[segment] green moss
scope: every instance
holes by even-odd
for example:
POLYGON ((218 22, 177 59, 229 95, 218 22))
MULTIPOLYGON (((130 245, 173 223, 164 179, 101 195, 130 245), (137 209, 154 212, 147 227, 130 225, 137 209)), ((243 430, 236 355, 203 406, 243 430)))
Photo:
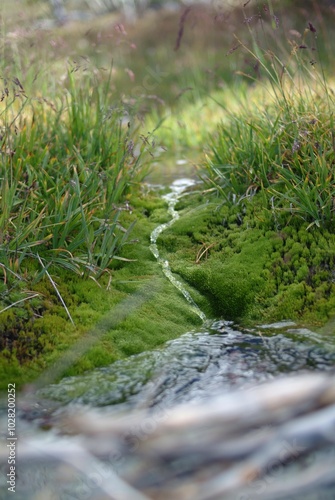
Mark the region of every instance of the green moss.
POLYGON ((303 264, 297 269, 296 276, 297 281, 305 281, 308 277, 309 273, 309 269, 307 265, 308 264, 303 264))
POLYGON ((241 266, 233 268, 226 264, 211 260, 200 266, 194 266, 187 271, 184 275, 193 286, 209 296, 212 307, 215 314, 226 318, 235 320, 245 316, 251 305, 256 292, 257 287, 254 278, 250 278, 247 267, 241 266))
POLYGON ((262 215, 263 208, 257 203, 257 195, 254 200, 254 211, 248 204, 242 212, 240 207, 232 207, 222 206, 222 210, 210 200, 206 205, 195 198, 187 197, 188 207, 185 202, 179 219, 173 226, 163 233, 159 239, 163 254, 171 263, 172 269, 205 295, 209 299, 213 314, 221 315, 227 319, 237 319, 245 323, 276 320, 289 318, 314 324, 326 321, 335 312, 333 299, 334 293, 330 284, 334 262, 334 254, 335 236, 324 229, 314 228, 308 231, 306 222, 284 227, 279 231, 261 222, 267 220, 266 214, 262 215), (236 223, 236 216, 243 213, 243 217, 239 224, 236 223), (201 250, 204 255, 199 259, 201 250), (253 217, 257 211, 257 220, 253 217))
MULTIPOLYGON (((146 198, 140 196, 132 201, 133 213, 122 212, 122 221, 127 227, 136 217, 137 221, 132 236, 132 242, 124 247, 122 256, 130 261, 113 261, 109 275, 102 276, 98 283, 69 273, 64 270, 53 276, 59 291, 69 310, 75 326, 71 324, 64 308, 47 278, 30 288, 40 296, 1 313, 0 338, 2 345, 0 360, 1 389, 10 381, 20 385, 32 381, 48 368, 61 365, 64 356, 73 348, 78 354, 54 376, 53 382, 66 375, 75 375, 142 351, 159 347, 166 341, 194 328, 201 322, 181 294, 167 279, 149 249, 151 230, 165 219, 165 204, 151 194, 146 198), (138 297, 138 303, 128 308, 128 297, 138 297), (141 296, 145 286, 149 286, 149 296, 141 296)), ((315 228, 308 233, 303 223, 300 227, 271 228, 255 196, 255 208, 219 206, 215 198, 206 202, 197 194, 184 197, 179 219, 158 238, 161 256, 169 260, 172 271, 188 284, 188 291, 199 306, 208 316, 221 316, 246 323, 292 318, 314 324, 324 323, 335 314, 335 287, 333 280, 335 235, 315 228)), ((14 291, 16 300, 22 298, 23 290, 19 289, 14 291)), ((6 286, 1 293, 5 298, 6 286)), ((7 299, 13 301, 14 293, 7 299)))
MULTIPOLYGON (((61 365, 62 359, 72 347, 81 354, 74 356, 71 364, 55 375, 55 382, 62 376, 79 374, 96 367, 103 366, 130 355, 161 346, 165 341, 175 338, 201 324, 201 320, 191 309, 184 297, 164 276, 159 265, 149 249, 151 232, 163 218, 162 206, 166 205, 157 197, 151 195, 147 198, 138 197, 135 201, 133 214, 123 213, 124 223, 132 222, 135 217, 138 221, 132 235, 134 242, 124 247, 123 257, 135 260, 128 262, 117 261, 113 264, 110 276, 102 276, 98 283, 90 279, 81 278, 63 270, 54 277, 59 291, 69 310, 75 326, 71 324, 64 308, 47 278, 30 288, 40 294, 40 299, 25 302, 24 307, 12 308, 2 314, 2 320, 0 324, 0 341, 2 341, 2 351, 0 355, 0 389, 5 390, 9 381, 19 386, 33 381, 48 368, 61 365), (139 304, 128 308, 128 298, 139 292, 139 304), (149 283, 150 294, 142 300, 141 289, 149 283)), ((194 291, 194 295, 201 298, 202 303, 209 309, 208 303, 200 296, 199 292, 194 291)), ((18 293, 17 299, 22 298, 22 294, 18 293)))

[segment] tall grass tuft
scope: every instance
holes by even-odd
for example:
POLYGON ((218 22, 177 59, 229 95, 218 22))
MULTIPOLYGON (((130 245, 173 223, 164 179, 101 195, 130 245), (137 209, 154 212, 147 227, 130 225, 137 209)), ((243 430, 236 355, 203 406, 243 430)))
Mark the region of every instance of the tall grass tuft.
POLYGON ((133 223, 124 228, 120 214, 129 207, 125 203, 130 187, 140 182, 148 171, 143 160, 150 144, 137 138, 137 131, 124 117, 123 107, 113 104, 110 88, 110 79, 101 73, 79 74, 78 68, 70 68, 65 84, 54 91, 54 95, 43 98, 26 93, 21 82, 15 77, 2 80, 0 111, 1 143, 0 188, 0 275, 5 282, 20 277, 23 281, 29 268, 29 279, 38 280, 48 272, 54 271, 61 267, 78 274, 98 278, 108 270, 113 259, 122 259, 122 248, 128 242, 133 223))
POLYGON ((262 202, 276 222, 279 215, 285 225, 295 216, 309 223, 308 227, 317 226, 334 227, 335 194, 334 181, 335 148, 334 133, 334 93, 325 74, 316 36, 317 28, 309 21, 298 42, 288 39, 288 51, 281 50, 283 39, 278 46, 278 54, 261 44, 267 42, 268 34, 278 29, 279 18, 269 8, 274 25, 260 16, 258 20, 263 38, 251 26, 251 17, 245 16, 245 22, 253 38, 250 47, 238 38, 238 47, 254 60, 254 75, 242 73, 258 85, 249 91, 239 112, 232 113, 225 106, 226 118, 219 127, 217 135, 212 138, 212 144, 205 167, 203 178, 209 189, 216 191, 225 203, 234 204, 252 200, 257 193, 261 193, 262 202))

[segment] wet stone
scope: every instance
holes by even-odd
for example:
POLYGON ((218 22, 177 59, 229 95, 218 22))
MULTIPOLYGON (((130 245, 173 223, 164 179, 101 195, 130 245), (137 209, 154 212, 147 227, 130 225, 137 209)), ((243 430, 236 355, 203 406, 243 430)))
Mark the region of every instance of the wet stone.
POLYGON ((163 349, 140 354, 80 376, 65 378, 60 383, 49 386, 40 391, 40 397, 58 401, 60 405, 73 404, 84 404, 94 406, 114 405, 120 408, 133 408, 144 405, 152 407, 163 404, 170 405, 182 402, 205 399, 216 393, 261 382, 282 374, 300 371, 321 370, 330 370, 335 367, 335 346, 325 342, 315 344, 313 331, 310 339, 305 331, 291 330, 286 332, 268 329, 260 335, 258 330, 252 331, 238 330, 231 322, 215 321, 194 332, 188 333, 175 340, 168 342, 163 349))

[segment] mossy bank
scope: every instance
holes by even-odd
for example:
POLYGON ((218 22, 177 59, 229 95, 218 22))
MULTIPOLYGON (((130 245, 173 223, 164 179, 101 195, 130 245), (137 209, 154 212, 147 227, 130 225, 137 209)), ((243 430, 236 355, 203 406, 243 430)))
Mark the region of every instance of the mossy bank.
MULTIPOLYGON (((57 289, 68 309, 74 323, 72 324, 65 309, 50 282, 45 278, 29 290, 39 295, 31 300, 26 300, 2 313, 0 330, 1 346, 0 369, 1 390, 5 390, 8 382, 15 383, 19 387, 28 382, 46 383, 56 381, 63 376, 78 374, 96 367, 103 366, 130 355, 161 346, 168 340, 175 338, 201 324, 200 320, 177 289, 165 278, 159 265, 149 249, 151 230, 168 217, 164 204, 157 195, 136 195, 131 201, 133 212, 122 212, 122 223, 128 224, 136 220, 131 239, 123 250, 123 256, 128 262, 116 260, 112 264, 111 272, 102 276, 99 281, 82 278, 64 270, 57 269, 57 275, 50 272, 57 285, 57 289)), ((17 291, 7 298, 9 304, 19 299, 21 294, 17 291)), ((201 295, 194 291, 197 300, 201 303, 201 295)))
MULTIPOLYGON (((131 200, 133 212, 125 211, 122 215, 125 225, 137 219, 129 244, 123 250, 124 261, 114 260, 110 274, 103 275, 98 282, 61 271, 54 279, 74 323, 70 321, 67 312, 49 281, 45 279, 36 284, 33 290, 38 296, 10 308, 2 314, 1 332, 2 350, 0 361, 1 389, 5 389, 9 380, 21 386, 29 381, 39 385, 56 381, 65 376, 79 374, 99 366, 104 366, 124 357, 162 346, 165 342, 197 327, 202 323, 178 290, 168 281, 150 250, 150 234, 154 227, 168 219, 166 205, 157 194, 145 193, 131 200)), ((223 204, 214 196, 204 195, 198 190, 182 197, 177 206, 181 217, 157 239, 161 255, 169 260, 172 271, 182 278, 195 301, 209 317, 221 317, 248 325, 286 319, 315 327, 323 325, 335 314, 335 285, 334 281, 335 235, 316 226, 307 229, 307 225, 296 220, 283 227, 277 227, 255 195, 253 202, 229 207, 223 204)))
POLYGON ((251 202, 229 207, 221 202, 215 197, 204 196, 199 192, 183 198, 177 207, 180 211, 180 219, 170 228, 161 235, 158 241, 163 256, 169 260, 173 271, 177 273, 208 298, 212 309, 212 315, 249 324, 288 319, 315 326, 323 325, 335 314, 335 235, 327 230, 314 227, 308 229, 308 224, 298 220, 291 220, 289 224, 281 226, 278 219, 276 225, 262 205, 262 199, 256 195, 251 202))

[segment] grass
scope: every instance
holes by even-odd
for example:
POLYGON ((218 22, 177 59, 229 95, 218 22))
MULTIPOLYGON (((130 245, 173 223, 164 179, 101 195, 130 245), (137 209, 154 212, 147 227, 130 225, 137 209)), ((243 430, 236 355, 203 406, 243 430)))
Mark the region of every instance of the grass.
POLYGON ((6 1, 3 6, 2 60, 0 88, 1 154, 0 177, 0 263, 1 365, 3 380, 32 381, 82 340, 86 347, 71 365, 64 366, 63 374, 74 374, 159 345, 198 324, 177 291, 162 279, 159 268, 148 250, 150 230, 166 216, 160 197, 142 194, 142 184, 154 162, 156 171, 180 159, 189 159, 203 183, 201 195, 190 196, 180 203, 184 216, 159 239, 176 272, 190 282, 192 294, 208 314, 250 321, 281 319, 286 315, 320 324, 335 312, 333 279, 334 179, 333 90, 330 76, 333 47, 332 10, 323 3, 297 2, 290 11, 288 2, 248 3, 244 7, 210 8, 201 5, 180 12, 147 12, 134 25, 112 14, 85 22, 73 22, 41 31, 34 23, 46 16, 45 3, 20 1, 27 8, 25 18, 20 17, 18 3, 6 1), (158 281, 161 291, 139 305, 134 315, 117 323, 101 320, 149 280, 158 281), (94 346, 82 339, 98 333, 99 340, 94 346))
MULTIPOLYGON (((121 214, 123 224, 128 225, 137 220, 132 232, 132 242, 123 248, 123 257, 127 262, 114 260, 109 269, 112 279, 106 273, 94 281, 62 268, 52 275, 57 283, 57 288, 69 309, 74 325, 69 321, 66 312, 49 280, 43 279, 33 286, 38 297, 25 302, 25 307, 13 307, 3 313, 0 329, 2 342, 7 342, 6 346, 2 345, 0 369, 1 388, 5 390, 8 380, 13 380, 19 387, 25 382, 34 382, 39 385, 58 381, 61 376, 79 374, 98 366, 103 366, 123 357, 161 346, 165 342, 197 327, 201 322, 196 314, 191 311, 182 295, 166 280, 149 249, 150 233, 162 219, 161 213, 163 204, 156 195, 138 195, 132 205, 133 212, 125 211, 121 214)), ((206 301, 194 290, 195 297, 206 307, 206 301)))
POLYGON ((111 261, 120 257, 120 251, 129 238, 132 226, 125 228, 120 222, 120 211, 127 208, 122 205, 125 200, 131 186, 139 183, 148 172, 142 161, 143 152, 148 149, 148 141, 137 144, 135 153, 135 136, 129 125, 123 123, 122 111, 113 106, 106 92, 110 80, 102 81, 95 75, 79 83, 72 71, 68 75, 68 88, 56 103, 46 100, 27 97, 20 82, 18 95, 16 87, 10 90, 6 80, 3 87, 2 138, 2 161, 0 174, 2 182, 0 233, 0 246, 3 278, 9 282, 15 276, 23 280, 26 267, 30 267, 29 280, 38 281, 50 269, 62 267, 81 275, 97 278, 107 271, 111 261), (21 96, 18 113, 13 107, 21 96))
MULTIPOLYGON (((251 48, 237 37, 237 47, 253 59, 255 66, 255 75, 246 75, 262 89, 261 99, 263 104, 259 106, 259 94, 252 102, 245 100, 245 110, 232 113, 226 104, 224 108, 229 118, 220 126, 218 139, 214 139, 203 178, 209 187, 215 189, 227 204, 243 203, 247 198, 250 203, 255 193, 261 193, 265 207, 273 216, 275 223, 285 225, 293 217, 298 217, 309 224, 309 228, 314 225, 331 228, 334 223, 334 205, 333 174, 334 156, 333 111, 334 105, 333 90, 326 76, 322 54, 318 47, 317 30, 311 22, 307 23, 303 33, 293 33, 299 36, 299 43, 291 39, 289 52, 277 55, 259 40, 259 29, 266 33, 269 29, 269 19, 258 13, 258 30, 252 27, 252 17, 244 17, 252 38, 251 48), (307 59, 304 53, 305 49, 309 52, 307 59)), ((275 32, 279 23, 278 17, 273 14, 275 32)))
MULTIPOLYGON (((65 323, 56 315, 60 313, 58 303, 71 325, 71 336, 76 335, 74 316, 67 292, 62 290, 62 280, 73 280, 72 275, 97 283, 107 273, 104 288, 110 289, 112 261, 128 261, 122 254, 124 246, 134 244, 131 235, 136 219, 127 221, 122 215, 129 210, 128 198, 131 191, 138 192, 141 181, 149 173, 151 140, 138 132, 134 121, 112 97, 110 89, 110 72, 99 70, 83 75, 84 68, 70 66, 63 87, 49 88, 47 94, 39 94, 49 86, 43 81, 40 92, 36 92, 37 80, 24 82, 11 74, 2 78, 1 127, 2 162, 0 168, 1 189, 0 242, 0 306, 3 324, 1 340, 2 359, 7 376, 14 375, 7 365, 13 366, 17 373, 17 363, 26 365, 43 352, 46 357, 51 345, 50 340, 54 328, 69 331, 65 323), (54 312, 48 318, 48 309, 54 312)), ((59 347, 63 335, 57 335, 59 347)))
POLYGON ((209 188, 215 189, 227 204, 243 204, 247 198, 250 203, 254 194, 259 193, 263 194, 264 203, 276 221, 281 219, 283 225, 293 216, 308 222, 312 225, 331 227, 334 222, 333 217, 333 175, 334 149, 333 145, 331 105, 320 95, 315 95, 312 101, 304 95, 290 97, 289 108, 285 108, 282 102, 269 103, 266 109, 260 109, 258 105, 248 107, 244 112, 232 116, 230 122, 221 126, 219 139, 213 141, 212 153, 208 157, 204 179, 209 188))

